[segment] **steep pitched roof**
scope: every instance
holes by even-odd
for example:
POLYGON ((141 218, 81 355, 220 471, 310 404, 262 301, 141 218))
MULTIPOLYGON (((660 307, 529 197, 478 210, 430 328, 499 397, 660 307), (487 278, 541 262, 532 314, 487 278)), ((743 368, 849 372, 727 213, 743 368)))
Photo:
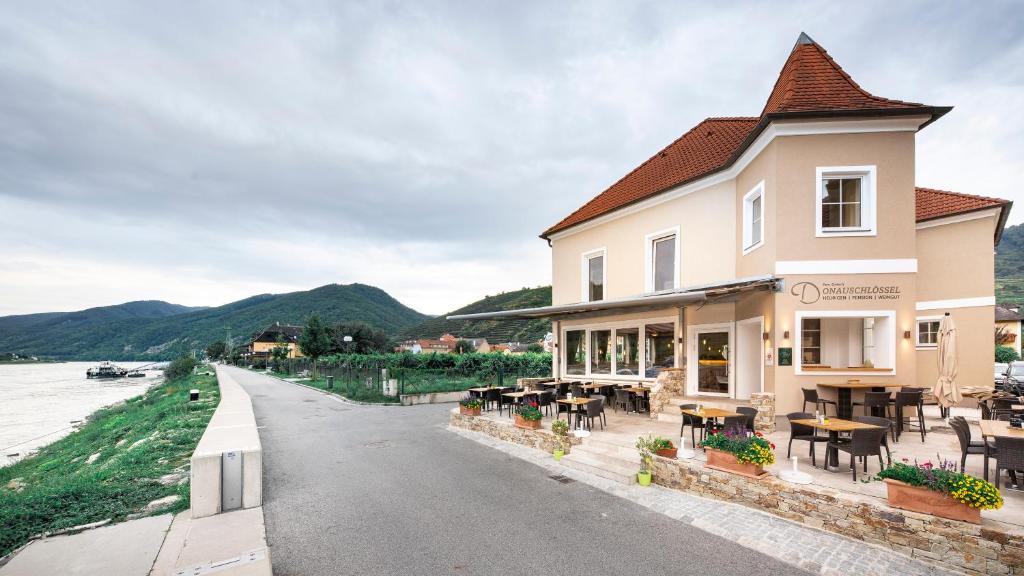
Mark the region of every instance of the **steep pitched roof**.
POLYGON ((950 108, 929 106, 874 96, 863 89, 830 57, 824 49, 803 32, 791 52, 759 117, 708 118, 594 198, 541 234, 542 238, 639 201, 728 168, 772 121, 781 119, 844 116, 871 116, 917 114, 932 116, 926 124, 948 112, 950 108))
POLYGON ((915 213, 917 222, 921 222, 993 208, 1000 208, 1000 214, 995 233, 995 243, 998 244, 1007 218, 1012 205, 1011 201, 1002 199, 920 187, 915 187, 915 213))

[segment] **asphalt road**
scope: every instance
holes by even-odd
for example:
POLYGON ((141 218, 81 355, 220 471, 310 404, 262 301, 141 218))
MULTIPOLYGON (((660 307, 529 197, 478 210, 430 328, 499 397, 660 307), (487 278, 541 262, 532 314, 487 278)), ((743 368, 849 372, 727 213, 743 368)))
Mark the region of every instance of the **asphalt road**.
POLYGON ((581 483, 562 484, 550 478, 545 470, 446 431, 448 404, 407 407, 352 406, 314 391, 239 369, 229 369, 253 398, 264 454, 264 514, 275 575, 392 574, 414 576, 440 574, 521 575, 806 574, 800 570, 581 483))

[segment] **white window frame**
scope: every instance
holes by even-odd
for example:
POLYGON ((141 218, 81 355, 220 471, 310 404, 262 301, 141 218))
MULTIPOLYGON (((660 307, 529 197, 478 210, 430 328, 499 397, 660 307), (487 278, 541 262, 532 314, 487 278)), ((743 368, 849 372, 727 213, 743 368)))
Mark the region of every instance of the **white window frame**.
POLYGON ((896 372, 897 355, 896 344, 898 337, 896 326, 896 315, 895 310, 838 310, 822 311, 803 310, 795 312, 793 352, 794 375, 833 376, 894 376, 896 372), (867 317, 885 317, 889 319, 892 330, 889 351, 893 365, 890 370, 881 370, 861 371, 855 370, 837 371, 803 370, 802 359, 802 319, 807 318, 865 318, 867 317))
POLYGON ((674 236, 674 244, 675 256, 674 260, 673 281, 674 285, 672 289, 662 291, 676 290, 680 287, 681 265, 681 257, 680 226, 669 228, 648 234, 644 236, 645 250, 644 255, 645 261, 644 276, 644 291, 647 293, 654 293, 654 276, 655 272, 654 261, 654 243, 670 236, 674 236))
POLYGON ((735 323, 730 321, 725 323, 716 323, 693 325, 688 325, 687 340, 690 349, 687 354, 688 362, 686 371, 687 375, 687 390, 689 396, 702 396, 726 398, 735 398, 735 323), (702 392, 698 391, 699 364, 699 343, 697 339, 699 332, 719 331, 728 333, 729 348, 728 369, 728 389, 727 393, 702 392))
POLYGON ((914 333, 914 337, 915 347, 918 349, 937 349, 938 344, 924 343, 920 342, 920 324, 927 322, 941 322, 942 316, 919 316, 915 318, 914 333))
POLYGON ((560 373, 558 377, 564 379, 596 380, 607 381, 634 382, 640 381, 651 382, 655 381, 657 377, 646 377, 646 346, 645 325, 670 323, 674 324, 674 362, 678 362, 679 338, 679 322, 677 316, 667 316, 625 321, 603 322, 569 326, 563 326, 561 330, 561 342, 567 342, 566 333, 572 331, 584 331, 586 354, 585 369, 584 374, 567 374, 567 350, 564 346, 560 346, 560 373), (640 360, 639 375, 622 375, 616 374, 618 367, 614 346, 617 329, 632 328, 638 329, 638 356, 640 360), (607 330, 611 331, 611 340, 613 348, 611 374, 591 374, 591 331, 607 330))
POLYGON ((743 247, 742 254, 746 255, 760 247, 764 244, 765 234, 765 209, 766 203, 765 184, 763 180, 743 196, 743 247), (761 225, 760 238, 755 242, 752 241, 754 213, 753 212, 753 203, 758 197, 761 199, 760 208, 760 221, 761 225))
POLYGON ((866 166, 841 166, 817 167, 816 171, 814 191, 815 205, 816 237, 823 237, 877 236, 877 169, 875 165, 866 166), (862 178, 861 194, 861 227, 838 227, 822 228, 822 200, 823 180, 827 178, 853 178, 858 177, 862 178))
POLYGON ((602 300, 608 300, 608 284, 607 280, 608 274, 608 260, 606 247, 602 247, 585 252, 581 254, 581 302, 590 302, 589 281, 589 261, 596 257, 603 257, 602 280, 603 292, 603 296, 602 300))

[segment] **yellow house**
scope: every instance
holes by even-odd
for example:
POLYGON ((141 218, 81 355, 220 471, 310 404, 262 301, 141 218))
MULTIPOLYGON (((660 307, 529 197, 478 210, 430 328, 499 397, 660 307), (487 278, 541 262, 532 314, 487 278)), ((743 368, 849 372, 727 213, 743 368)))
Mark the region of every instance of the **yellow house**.
POLYGON ((288 350, 288 358, 296 358, 304 356, 296 343, 304 328, 300 326, 283 325, 276 323, 254 334, 250 346, 252 355, 256 357, 269 357, 275 347, 281 346, 282 339, 288 350))
POLYGON ((866 383, 932 386, 936 379, 936 331, 943 314, 951 314, 959 328, 960 384, 992 386, 994 294, 994 251, 1010 208, 1009 201, 914 186, 915 134, 952 109, 878 97, 865 91, 810 37, 800 34, 759 116, 712 118, 703 121, 540 235, 551 245, 553 303, 550 307, 457 316, 461 319, 551 319, 554 337, 553 374, 561 379, 655 383, 669 392, 662 402, 748 403, 753 393, 774 392, 779 414, 804 408, 802 388, 817 390, 826 397, 839 394, 823 384, 860 380, 866 383))
POLYGON ((1021 322, 1024 318, 1020 313, 1018 309, 999 306, 995 306, 995 320, 996 338, 1000 345, 1012 348, 1017 352, 1018 356, 1021 354, 1021 322))

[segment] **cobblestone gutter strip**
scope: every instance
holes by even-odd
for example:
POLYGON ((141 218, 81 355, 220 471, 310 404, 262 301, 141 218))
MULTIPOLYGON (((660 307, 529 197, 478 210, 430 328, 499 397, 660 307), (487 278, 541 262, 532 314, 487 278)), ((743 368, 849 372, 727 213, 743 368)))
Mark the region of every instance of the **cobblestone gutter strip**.
POLYGON ((799 523, 888 548, 921 561, 971 574, 1024 575, 1024 533, 996 522, 986 521, 979 525, 896 509, 852 494, 814 485, 800 486, 786 483, 774 477, 755 480, 734 474, 708 469, 695 460, 671 460, 655 456, 652 461, 653 482, 666 487, 747 506, 799 523))
POLYGON ((534 464, 552 473, 563 475, 623 498, 687 524, 813 573, 828 576, 846 576, 853 573, 862 576, 899 574, 909 576, 935 576, 958 574, 944 568, 926 564, 889 549, 824 531, 744 506, 698 496, 654 485, 647 487, 623 484, 560 465, 547 453, 529 447, 500 440, 484 432, 464 429, 454 417, 448 430, 459 435, 534 464))

